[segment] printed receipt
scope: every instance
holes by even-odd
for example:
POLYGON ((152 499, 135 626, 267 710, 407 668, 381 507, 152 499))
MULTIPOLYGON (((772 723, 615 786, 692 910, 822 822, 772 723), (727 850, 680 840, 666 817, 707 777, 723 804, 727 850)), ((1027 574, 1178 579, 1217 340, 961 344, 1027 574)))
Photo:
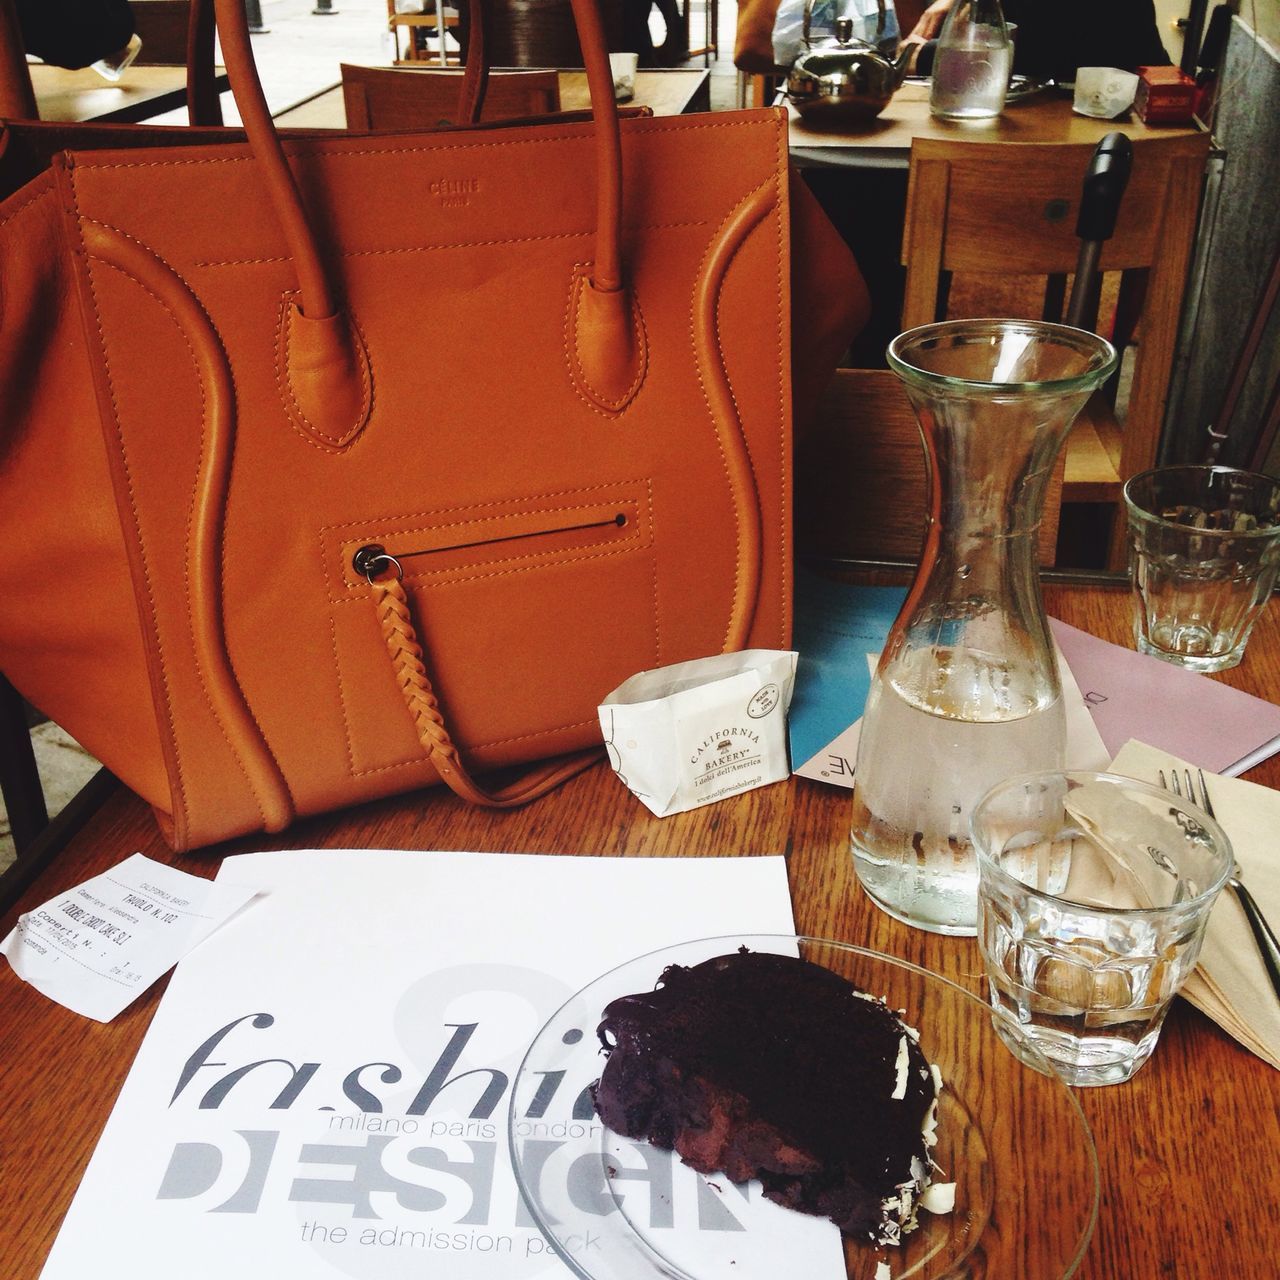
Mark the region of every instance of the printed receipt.
POLYGON ((122 863, 21 916, 0 947, 16 974, 51 999, 78 1013, 101 1022, 110 1021, 167 970, 258 894, 252 887, 213 881, 177 870, 136 853, 122 863))

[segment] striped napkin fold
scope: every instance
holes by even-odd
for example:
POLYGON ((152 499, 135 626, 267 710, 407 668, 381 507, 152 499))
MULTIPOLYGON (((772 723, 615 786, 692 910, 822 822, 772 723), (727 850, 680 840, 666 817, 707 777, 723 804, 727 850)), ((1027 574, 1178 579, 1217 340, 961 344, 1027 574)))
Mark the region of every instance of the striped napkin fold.
MULTIPOLYGON (((1280 1071, 1280 1001, 1272 986, 1246 917, 1233 892, 1226 888, 1213 908, 1198 966, 1183 987, 1180 994, 1256 1055, 1280 1071)), ((1247 885, 1268 921, 1280 928, 1280 792, 1241 779, 1205 773, 1208 792, 1217 819, 1232 843, 1243 884, 1247 885)), ((1159 785, 1159 772, 1192 767, 1168 753, 1130 739, 1113 760, 1110 771, 1159 785)))

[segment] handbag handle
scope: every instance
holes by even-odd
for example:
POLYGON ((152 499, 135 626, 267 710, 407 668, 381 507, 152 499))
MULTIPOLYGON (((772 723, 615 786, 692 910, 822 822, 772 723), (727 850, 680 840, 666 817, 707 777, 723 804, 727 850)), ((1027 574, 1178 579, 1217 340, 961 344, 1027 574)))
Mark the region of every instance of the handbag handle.
MULTIPOLYGON (((344 312, 338 284, 327 267, 269 111, 254 62, 243 0, 215 0, 217 26, 229 79, 251 150, 256 158, 297 274, 299 300, 288 319, 286 370, 292 395, 291 418, 322 446, 345 448, 357 438, 373 406, 366 394, 368 365, 355 327, 344 312)), ((583 55, 593 112, 595 145, 596 217, 593 264, 588 278, 565 280, 571 296, 574 356, 567 374, 602 413, 620 414, 638 390, 645 358, 643 336, 625 280, 621 251, 622 168, 620 132, 603 27, 596 0, 571 0, 583 55)), ((469 115, 478 111, 487 77, 482 35, 477 57, 470 57, 463 92, 470 97, 469 115)), ((473 16, 481 11, 479 0, 470 0, 473 16)), ((484 29, 481 22, 473 21, 473 31, 484 29)))
POLYGON ((221 126, 223 122, 219 92, 216 86, 215 63, 215 16, 211 0, 190 0, 189 21, 186 51, 187 73, 187 102, 189 123, 192 127, 221 126))

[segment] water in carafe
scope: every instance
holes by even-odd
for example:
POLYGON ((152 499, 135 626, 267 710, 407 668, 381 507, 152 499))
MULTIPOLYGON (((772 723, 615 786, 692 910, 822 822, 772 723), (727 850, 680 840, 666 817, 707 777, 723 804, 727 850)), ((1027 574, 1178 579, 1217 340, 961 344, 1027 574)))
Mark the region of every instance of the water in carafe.
POLYGON ((1012 68, 1013 48, 998 0, 955 0, 944 21, 933 62, 930 104, 931 114, 945 119, 974 120, 998 117, 1003 109, 1012 68))
POLYGON ((978 866, 967 826, 971 805, 997 783, 1016 773, 1062 768, 1065 725, 1062 701, 1050 685, 1029 679, 1026 670, 996 656, 961 648, 913 652, 871 689, 858 756, 877 762, 856 775, 851 840, 857 878, 879 906, 901 920, 940 932, 972 932, 978 866))
POLYGON ((930 107, 932 114, 947 119, 986 119, 998 116, 1003 109, 1012 67, 1012 51, 1006 40, 1001 41, 997 34, 982 35, 980 30, 975 30, 975 42, 967 47, 938 48, 933 65, 930 107))

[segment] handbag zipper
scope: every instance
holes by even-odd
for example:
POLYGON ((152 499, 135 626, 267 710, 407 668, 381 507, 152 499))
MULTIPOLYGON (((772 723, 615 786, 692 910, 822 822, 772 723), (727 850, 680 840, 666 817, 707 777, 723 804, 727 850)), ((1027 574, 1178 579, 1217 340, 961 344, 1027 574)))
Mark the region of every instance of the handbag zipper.
POLYGON ((359 547, 352 556, 352 567, 356 573, 372 582, 375 576, 385 569, 394 567, 398 577, 404 576, 400 562, 405 559, 518 541, 526 542, 533 538, 612 527, 622 528, 628 524, 626 513, 619 512, 610 519, 571 524, 491 538, 470 540, 448 545, 415 550, 390 552, 381 544, 372 543, 359 547))

